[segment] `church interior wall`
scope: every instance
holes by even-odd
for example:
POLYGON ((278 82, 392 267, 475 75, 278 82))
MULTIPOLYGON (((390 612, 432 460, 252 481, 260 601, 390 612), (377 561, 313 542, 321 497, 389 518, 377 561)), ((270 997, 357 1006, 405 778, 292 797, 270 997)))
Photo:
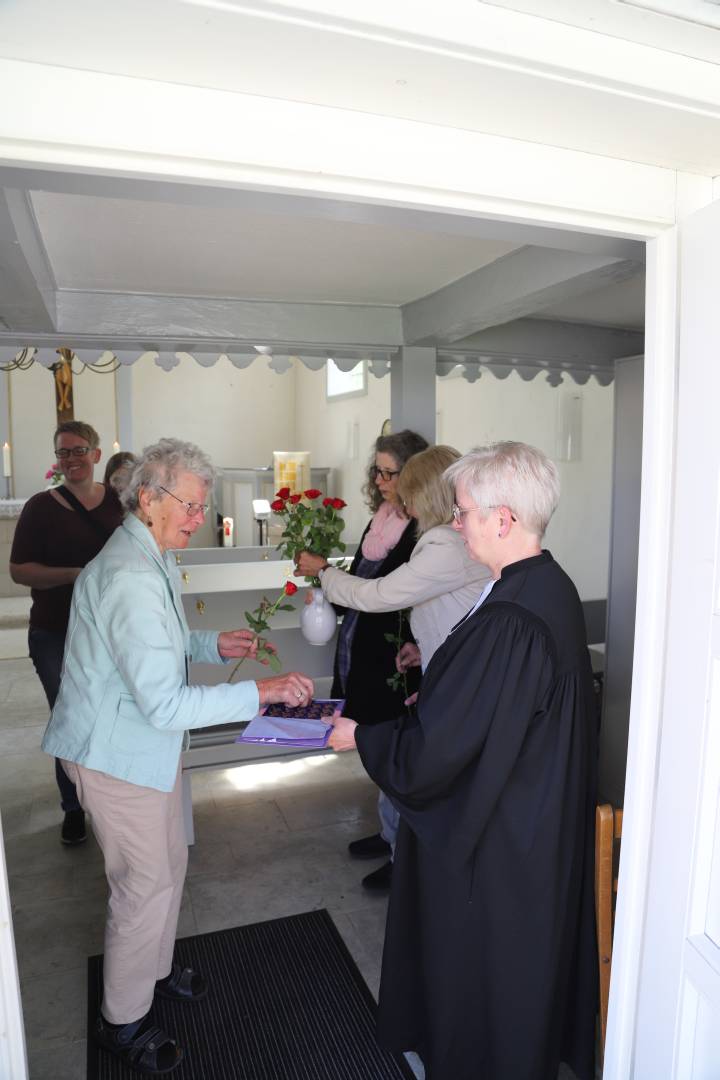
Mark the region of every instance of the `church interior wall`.
POLYGON ((165 372, 152 361, 144 359, 132 367, 132 399, 134 450, 139 449, 165 435, 175 436, 198 444, 211 458, 216 466, 251 466, 268 464, 274 449, 295 448, 295 372, 289 371, 281 376, 270 370, 263 359, 259 359, 246 369, 237 369, 226 359, 219 359, 213 367, 203 368, 187 356, 171 372, 165 372))
MULTIPOLYGON (((236 369, 225 359, 206 369, 187 356, 168 373, 146 357, 132 366, 132 410, 133 450, 139 449, 163 435, 174 435, 200 444, 217 466, 249 466, 270 463, 273 449, 309 450, 314 464, 333 468, 332 493, 348 501, 346 538, 358 539, 369 515, 361 495, 370 447, 390 413, 390 378, 368 375, 366 395, 333 401, 326 400, 324 370, 310 371, 300 364, 279 376, 260 358, 247 369, 236 369)), ((570 381, 553 388, 541 375, 526 383, 515 372, 501 381, 486 371, 473 385, 461 378, 440 378, 437 382, 438 441, 450 443, 463 453, 475 445, 505 437, 531 442, 556 458, 558 415, 564 395, 581 398, 582 438, 579 460, 559 463, 563 495, 545 542, 574 579, 583 600, 606 597, 609 544, 613 410, 613 390, 591 380, 583 387, 570 381)), ((52 376, 37 364, 10 377, 15 494, 24 498, 43 487, 45 472, 52 463, 51 435, 55 422, 52 376)), ((90 421, 97 428, 106 460, 117 434, 114 377, 87 372, 74 377, 75 416, 90 421)))
POLYGON ((608 573, 613 425, 613 386, 602 387, 592 379, 580 387, 568 378, 560 387, 552 387, 541 375, 526 383, 515 373, 500 381, 486 371, 477 382, 470 384, 461 378, 438 379, 437 404, 439 415, 438 440, 453 445, 462 452, 491 441, 513 439, 527 442, 541 449, 557 462, 561 481, 561 501, 548 529, 544 542, 574 581, 583 600, 606 597, 608 573), (558 414, 567 394, 581 398, 582 430, 578 461, 557 461, 558 414))
POLYGON ((16 498, 26 498, 46 486, 45 473, 54 462, 52 436, 56 423, 55 396, 53 376, 51 372, 38 364, 34 364, 26 370, 16 371, 4 376, 9 382, 10 443, 12 448, 12 492, 16 498))

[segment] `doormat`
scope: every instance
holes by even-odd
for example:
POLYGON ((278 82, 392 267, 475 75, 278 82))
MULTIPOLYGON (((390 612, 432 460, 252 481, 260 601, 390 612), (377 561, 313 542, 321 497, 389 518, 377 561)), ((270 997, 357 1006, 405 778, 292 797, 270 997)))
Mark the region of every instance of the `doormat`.
MULTIPOLYGON (((329 914, 325 909, 177 940, 174 958, 184 967, 191 967, 206 977, 211 990, 205 999, 195 1003, 176 1003, 157 997, 153 1007, 156 1021, 185 1051, 181 1064, 168 1075, 176 1080, 412 1080, 413 1074, 404 1058, 380 1048, 375 1037, 376 1003, 329 914)), ((136 1080, 140 1074, 92 1042, 92 1030, 102 999, 102 955, 88 960, 88 1080, 136 1080)))

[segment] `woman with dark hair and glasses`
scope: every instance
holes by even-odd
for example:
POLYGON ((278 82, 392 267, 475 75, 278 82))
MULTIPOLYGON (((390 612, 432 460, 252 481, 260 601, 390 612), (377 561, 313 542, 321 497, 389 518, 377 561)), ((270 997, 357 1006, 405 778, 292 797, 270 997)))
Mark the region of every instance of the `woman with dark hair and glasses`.
MULTIPOLYGON (((402 713, 404 694, 387 683, 395 671, 396 645, 386 636, 397 637, 399 620, 397 611, 369 612, 335 605, 338 612, 343 614, 334 661, 334 678, 331 697, 346 699, 345 714, 361 724, 376 724, 402 713)), ((398 476, 409 458, 429 447, 426 439, 411 430, 404 430, 397 433, 382 435, 375 442, 368 466, 367 479, 363 491, 373 515, 365 529, 349 573, 365 579, 378 579, 391 574, 410 559, 417 541, 414 520, 407 515, 397 496, 398 476)), ((382 832, 349 844, 350 854, 356 858, 367 859, 390 855, 393 835, 383 822, 381 805, 381 826, 387 837, 382 832)), ((321 556, 303 552, 303 572, 308 576, 315 576, 326 566, 326 560, 321 556)), ((412 691, 416 689, 419 681, 416 669, 408 673, 412 691)), ((376 887, 373 880, 368 887, 376 887)))
POLYGON ((203 521, 214 472, 208 457, 193 444, 164 438, 143 451, 120 498, 128 514, 100 555, 83 570, 74 587, 61 685, 42 748, 60 759, 76 787, 81 804, 91 813, 94 832, 103 853, 110 892, 105 935, 103 1004, 92 1034, 97 1042, 132 1068, 148 1074, 168 1073, 179 1064, 184 1053, 153 1019, 152 1005, 155 995, 191 1005, 208 993, 204 978, 172 960, 187 860, 187 846, 182 813, 180 758, 185 731, 194 728, 252 719, 264 703, 307 704, 313 694, 313 681, 295 672, 260 680, 213 686, 188 685, 190 662, 217 663, 256 654, 257 644, 251 631, 189 631, 182 606, 178 568, 172 550, 185 548, 203 521))
MULTIPOLYGON (((390 688, 386 681, 394 672, 396 647, 386 640, 386 634, 396 635, 398 628, 398 618, 395 612, 371 613, 337 607, 344 616, 338 639, 334 667, 333 697, 345 698, 345 713, 363 724, 379 723, 402 710, 402 696, 390 688)), ((363 491, 373 515, 365 529, 349 572, 363 578, 382 578, 410 559, 416 541, 414 523, 406 514, 396 495, 398 477, 408 459, 428 446, 425 439, 414 431, 404 430, 395 434, 381 435, 375 442, 363 491)), ((306 553, 304 565, 307 576, 314 575, 325 565, 326 559, 306 553)))
MULTIPOLYGON (((54 451, 58 466, 64 477, 62 486, 32 496, 24 506, 16 527, 10 560, 10 575, 15 582, 30 587, 32 600, 28 640, 29 653, 52 710, 59 689, 63 654, 74 582, 84 566, 96 556, 122 519, 122 511, 115 491, 94 480, 94 469, 101 456, 98 434, 91 425, 80 421, 67 421, 59 425, 54 435, 54 451)), ((56 760, 55 771, 64 815, 61 833, 62 844, 75 845, 86 840, 85 818, 73 784, 66 775, 60 762, 56 760)))

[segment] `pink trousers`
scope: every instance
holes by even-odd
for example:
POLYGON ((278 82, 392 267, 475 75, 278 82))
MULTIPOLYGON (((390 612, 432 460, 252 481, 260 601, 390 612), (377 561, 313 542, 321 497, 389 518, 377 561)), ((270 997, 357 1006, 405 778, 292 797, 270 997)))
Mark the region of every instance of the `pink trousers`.
POLYGON ((145 1015, 152 1004, 155 982, 170 973, 188 855, 182 812, 180 767, 172 793, 167 793, 133 784, 64 760, 63 766, 76 787, 81 806, 91 815, 93 830, 103 854, 110 893, 105 934, 103 1015, 111 1024, 129 1023, 145 1015))

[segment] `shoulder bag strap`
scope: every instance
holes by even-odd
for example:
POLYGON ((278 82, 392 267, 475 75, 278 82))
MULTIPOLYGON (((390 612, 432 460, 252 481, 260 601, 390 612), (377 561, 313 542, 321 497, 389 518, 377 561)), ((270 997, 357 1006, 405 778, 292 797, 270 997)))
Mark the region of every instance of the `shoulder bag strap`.
POLYGON ((59 494, 71 505, 76 512, 80 513, 91 526, 95 532, 101 536, 104 540, 108 539, 114 530, 108 528, 100 521, 93 517, 89 510, 85 507, 73 493, 69 491, 65 485, 61 485, 54 489, 59 494))

